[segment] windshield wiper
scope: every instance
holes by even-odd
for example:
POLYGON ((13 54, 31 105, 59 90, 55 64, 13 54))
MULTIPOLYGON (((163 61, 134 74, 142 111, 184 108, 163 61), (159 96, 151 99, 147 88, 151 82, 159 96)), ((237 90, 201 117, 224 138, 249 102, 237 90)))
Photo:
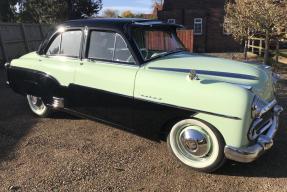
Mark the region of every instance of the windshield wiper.
POLYGON ((159 54, 154 57, 147 60, 148 61, 149 61, 160 58, 167 56, 171 54, 177 53, 181 52, 188 51, 187 49, 183 48, 178 48, 176 49, 168 52, 164 52, 159 54))

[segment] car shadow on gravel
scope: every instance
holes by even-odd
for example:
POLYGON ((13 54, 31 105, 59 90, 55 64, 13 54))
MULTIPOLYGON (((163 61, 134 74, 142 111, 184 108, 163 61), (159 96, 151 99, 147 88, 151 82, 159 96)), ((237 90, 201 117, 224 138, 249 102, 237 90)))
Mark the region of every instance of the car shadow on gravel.
POLYGON ((0 69, 0 128, 0 162, 7 160, 13 160, 16 156, 16 148, 19 142, 29 131, 37 121, 35 117, 30 113, 24 97, 15 94, 12 90, 8 89, 4 83, 4 71, 0 69))
POLYGON ((246 164, 242 163, 232 162, 234 161, 228 161, 225 166, 219 170, 214 174, 225 175, 235 176, 256 177, 281 178, 286 178, 287 176, 287 125, 287 82, 283 81, 279 86, 277 93, 277 95, 280 105, 282 105, 284 109, 283 113, 281 114, 280 121, 280 126, 274 140, 274 146, 257 160, 255 162, 246 164))

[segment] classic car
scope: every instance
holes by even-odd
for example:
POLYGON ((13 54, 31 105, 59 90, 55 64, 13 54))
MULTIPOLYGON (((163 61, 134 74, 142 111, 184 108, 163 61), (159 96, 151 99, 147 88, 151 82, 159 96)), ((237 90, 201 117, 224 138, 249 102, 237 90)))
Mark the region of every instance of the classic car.
POLYGON ((246 63, 191 53, 187 51, 177 35, 177 31, 183 26, 154 20, 136 19, 84 19, 67 21, 56 28, 42 43, 38 51, 27 54, 6 64, 7 76, 7 84, 16 92, 26 96, 32 112, 41 117, 46 117, 56 110, 64 111, 110 124, 141 136, 161 141, 165 132, 167 143, 172 154, 183 164, 198 171, 211 172, 222 166, 226 159, 242 162, 252 162, 273 145, 273 139, 278 128, 279 116, 283 109, 276 101, 274 90, 276 74, 272 72, 270 66, 246 63))

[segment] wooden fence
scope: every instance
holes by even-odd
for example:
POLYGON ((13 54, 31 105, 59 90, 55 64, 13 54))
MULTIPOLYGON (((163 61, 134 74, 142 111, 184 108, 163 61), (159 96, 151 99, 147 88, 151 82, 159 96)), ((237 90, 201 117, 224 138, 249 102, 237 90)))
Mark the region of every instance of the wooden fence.
POLYGON ((264 52, 265 39, 263 38, 250 37, 248 40, 247 44, 248 50, 248 52, 254 53, 255 54, 259 54, 257 55, 261 56, 265 53, 264 52))
POLYGON ((6 23, 0 23, 0 68, 7 61, 9 61, 14 58, 16 58, 26 53, 37 50, 41 42, 49 30, 50 26, 46 25, 34 24, 26 24, 6 23))
POLYGON ((191 52, 193 52, 193 48, 194 40, 193 30, 179 30, 178 29, 177 34, 179 38, 183 43, 187 49, 191 52))
MULTIPOLYGON (((173 42, 167 41, 165 36, 166 34, 162 32, 158 31, 152 31, 148 33, 147 44, 149 49, 154 50, 166 50, 173 49, 173 42)), ((178 29, 177 34, 179 38, 183 43, 187 49, 191 52, 193 51, 193 31, 191 30, 179 30, 178 29)))
MULTIPOLYGON (((259 55, 260 56, 264 56, 265 44, 265 40, 264 38, 250 37, 248 40, 247 44, 248 52, 259 55)), ((285 55, 286 50, 280 50, 279 44, 281 43, 278 41, 272 40, 270 41, 270 45, 269 54, 270 52, 272 56, 275 56, 275 60, 278 64, 279 56, 286 57, 286 53, 285 55)))

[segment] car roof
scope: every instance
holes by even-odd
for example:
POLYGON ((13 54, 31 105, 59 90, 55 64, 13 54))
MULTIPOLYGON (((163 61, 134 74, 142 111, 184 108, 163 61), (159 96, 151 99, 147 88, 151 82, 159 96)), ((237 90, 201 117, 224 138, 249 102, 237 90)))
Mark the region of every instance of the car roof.
POLYGON ((85 26, 92 27, 96 26, 109 27, 122 27, 128 24, 130 24, 138 22, 142 22, 155 21, 153 20, 144 19, 134 18, 88 18, 86 19, 70 20, 63 23, 64 26, 71 27, 80 27, 85 26))
POLYGON ((111 28, 122 30, 125 26, 130 25, 146 26, 155 25, 161 25, 177 27, 181 27, 180 25, 164 23, 164 22, 158 20, 154 20, 137 18, 88 18, 86 19, 70 20, 63 23, 61 26, 68 27, 85 27, 83 26, 92 27, 96 27, 111 28))

